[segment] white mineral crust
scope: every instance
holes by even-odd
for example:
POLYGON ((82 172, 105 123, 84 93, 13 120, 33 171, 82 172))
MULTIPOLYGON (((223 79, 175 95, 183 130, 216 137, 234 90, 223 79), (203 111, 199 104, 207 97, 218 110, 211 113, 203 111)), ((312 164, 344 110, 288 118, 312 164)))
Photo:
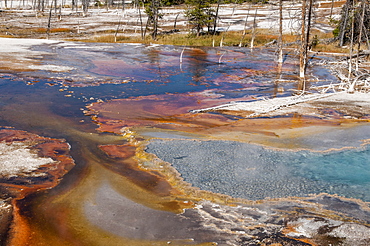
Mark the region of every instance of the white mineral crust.
MULTIPOLYGON (((56 162, 50 158, 38 157, 37 154, 31 152, 27 145, 22 143, 11 143, 11 144, 0 142, 0 177, 11 177, 26 173, 28 174, 36 170, 41 166, 47 164, 56 162)), ((33 173, 32 176, 40 176, 45 174, 41 173, 37 174, 33 173)))

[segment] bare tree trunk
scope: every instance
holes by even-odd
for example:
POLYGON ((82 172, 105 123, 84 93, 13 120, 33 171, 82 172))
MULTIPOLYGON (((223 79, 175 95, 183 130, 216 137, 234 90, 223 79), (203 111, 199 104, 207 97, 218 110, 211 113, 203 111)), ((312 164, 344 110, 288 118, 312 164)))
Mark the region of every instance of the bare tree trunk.
POLYGON ((342 25, 341 31, 339 37, 340 35, 340 41, 339 46, 343 46, 344 44, 345 30, 347 25, 349 12, 350 8, 350 1, 352 0, 347 0, 345 6, 345 13, 344 22, 340 25, 342 25))
POLYGON ((149 21, 150 21, 148 17, 144 30, 143 39, 145 39, 146 33, 147 30, 149 25, 149 21))
POLYGON ((283 34, 283 5, 282 0, 279 0, 279 39, 278 43, 279 47, 278 60, 279 67, 281 68, 283 61, 283 49, 282 51, 283 46, 283 42, 282 38, 283 34))
POLYGON ((350 83, 352 71, 352 64, 353 48, 354 31, 354 25, 355 19, 354 21, 355 14, 354 12, 352 13, 353 17, 352 15, 351 32, 350 49, 349 63, 348 66, 349 64, 348 71, 348 80, 350 83))
POLYGON ((333 9, 334 5, 334 0, 332 0, 331 3, 330 17, 331 20, 332 18, 333 9))
POLYGON ((114 42, 117 42, 117 37, 118 33, 121 23, 121 18, 123 17, 120 16, 116 31, 114 37, 114 42))
POLYGON ((217 26, 217 24, 219 9, 221 0, 218 0, 217 2, 217 6, 215 14, 213 29, 213 35, 215 35, 217 26))
POLYGON ((179 15, 178 13, 175 18, 174 25, 174 31, 176 31, 177 20, 179 15))
POLYGON ((306 61, 305 59, 307 50, 306 47, 307 43, 306 42, 306 10, 307 4, 306 0, 302 0, 302 4, 301 23, 301 38, 300 57, 300 78, 304 78, 305 76, 306 61))
POLYGON ((51 20, 52 12, 52 8, 50 8, 48 19, 47 30, 47 39, 49 39, 51 24, 51 20))
POLYGON ((153 29, 152 36, 153 40, 156 40, 157 38, 158 30, 158 26, 159 12, 158 14, 159 8, 159 1, 157 0, 152 0, 152 4, 153 18, 153 29))
MULTIPOLYGON (((360 29, 359 33, 358 42, 357 53, 359 54, 360 53, 362 38, 362 34, 364 18, 365 10, 365 0, 362 0, 362 5, 361 9, 362 11, 360 23, 359 26, 360 24, 360 29)), ((358 55, 356 61, 356 71, 358 71, 359 59, 359 55, 358 55)))
POLYGON ((228 27, 222 34, 222 35, 220 43, 220 47, 223 47, 223 43, 225 35, 228 31, 231 25, 231 22, 230 22, 228 27))
POLYGON ((257 8, 256 8, 253 22, 252 37, 250 47, 252 50, 254 46, 254 42, 256 30, 256 22, 257 12, 257 8))
POLYGON ((212 46, 215 47, 215 39, 217 24, 218 18, 219 8, 221 0, 218 0, 217 2, 217 6, 216 10, 215 15, 213 26, 213 31, 212 29, 213 35, 213 37, 212 46))
POLYGON ((136 0, 137 7, 139 15, 140 23, 141 33, 141 37, 143 41, 145 37, 145 34, 143 30, 143 24, 142 17, 141 13, 140 4, 139 0, 136 0))
POLYGON ((242 47, 242 43, 246 35, 246 28, 249 15, 250 9, 251 9, 251 5, 250 4, 248 10, 244 25, 243 33, 239 44, 239 47, 242 47))
POLYGON ((84 14, 85 16, 88 12, 89 0, 82 0, 83 15, 84 14))
POLYGON ((306 57, 305 58, 307 63, 307 50, 309 46, 310 40, 311 20, 312 22, 312 14, 313 0, 309 0, 308 12, 306 34, 306 38, 305 43, 306 41, 305 49, 306 47, 306 51, 305 53, 306 57))

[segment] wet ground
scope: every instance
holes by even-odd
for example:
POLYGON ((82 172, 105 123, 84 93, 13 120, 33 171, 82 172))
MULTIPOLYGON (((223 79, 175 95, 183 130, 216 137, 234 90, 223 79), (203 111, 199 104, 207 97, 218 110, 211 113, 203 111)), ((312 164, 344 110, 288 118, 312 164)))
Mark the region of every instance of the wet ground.
MULTIPOLYGON (((87 44, 60 42, 32 45, 26 66, 10 71, 10 65, 3 65, 0 86, 0 124, 42 136, 63 139, 71 145, 70 155, 76 164, 55 188, 31 193, 21 200, 17 206, 21 220, 12 220, 13 228, 2 241, 4 245, 75 245, 213 245, 252 245, 257 243, 291 245, 366 245, 369 241, 369 195, 368 148, 366 144, 369 137, 367 120, 333 117, 323 118, 297 114, 253 119, 245 119, 239 116, 214 112, 194 113, 189 111, 235 101, 250 101, 263 97, 273 98, 293 95, 302 84, 297 78, 297 60, 289 50, 282 74, 278 73, 273 50, 228 48, 220 49, 186 47, 181 61, 183 47, 118 44, 87 44)), ((325 67, 309 69, 308 87, 337 81, 325 67)))

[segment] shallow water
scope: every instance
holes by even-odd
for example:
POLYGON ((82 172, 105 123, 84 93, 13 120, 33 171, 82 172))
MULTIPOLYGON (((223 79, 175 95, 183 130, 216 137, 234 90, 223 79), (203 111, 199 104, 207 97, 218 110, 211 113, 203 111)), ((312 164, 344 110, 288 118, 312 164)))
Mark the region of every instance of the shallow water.
MULTIPOLYGON (((46 245, 52 242, 57 245, 166 245, 168 240, 174 240, 176 246, 217 241, 222 245, 231 237, 220 230, 215 234, 191 210, 187 210, 185 226, 177 214, 185 208, 192 208, 201 198, 215 201, 232 199, 223 195, 254 200, 275 197, 305 196, 323 192, 370 201, 369 191, 369 148, 361 146, 361 140, 368 139, 366 126, 335 131, 328 131, 327 135, 307 136, 294 140, 297 148, 304 147, 310 150, 298 151, 289 151, 230 141, 208 141, 203 132, 217 127, 220 122, 237 122, 239 118, 212 115, 205 119, 196 119, 185 113, 193 106, 216 104, 233 99, 248 100, 262 96, 269 97, 292 95, 290 89, 299 87, 299 82, 296 78, 296 61, 288 55, 282 77, 277 74, 272 50, 186 48, 181 63, 180 56, 183 47, 116 44, 96 44, 62 43, 33 47, 49 53, 38 62, 74 68, 69 72, 25 71, 2 75, 0 79, 0 126, 8 126, 49 137, 66 139, 72 146, 71 153, 77 165, 70 171, 56 188, 34 194, 21 201, 22 213, 26 219, 32 236, 28 245, 46 245), (131 137, 95 130, 98 119, 86 115, 86 106, 95 102, 103 108, 110 103, 118 110, 99 113, 108 115, 116 123, 132 120, 134 126, 140 122, 138 131, 142 136, 126 131, 131 137), (176 172, 162 162, 139 151, 143 140, 153 137, 166 140, 154 140, 148 146, 148 151, 156 154, 160 158, 172 164, 187 182, 196 187, 221 194, 204 193, 200 194, 179 182, 176 172), (319 151, 348 146, 353 148, 324 153, 319 151), (156 228, 156 223, 168 220, 161 228, 156 228), (141 210, 145 215, 128 216, 127 213, 139 213, 141 210), (276 82, 277 78, 290 80, 284 83, 276 82), (151 163, 163 165, 158 167, 151 163)), ((314 83, 319 85, 329 77, 326 68, 311 71, 322 80, 314 83)), ((276 138, 271 141, 292 141, 276 138)))
POLYGON ((268 149, 263 147, 244 143, 225 141, 202 141, 180 140, 171 141, 155 140, 148 145, 148 151, 155 154, 165 161, 172 163, 186 181, 202 189, 247 199, 260 200, 270 197, 275 198, 293 196, 304 196, 321 193, 337 194, 342 196, 370 201, 370 173, 369 169, 370 165, 369 159, 370 149, 365 147, 343 151, 332 151, 328 153, 304 151, 292 151, 268 149))

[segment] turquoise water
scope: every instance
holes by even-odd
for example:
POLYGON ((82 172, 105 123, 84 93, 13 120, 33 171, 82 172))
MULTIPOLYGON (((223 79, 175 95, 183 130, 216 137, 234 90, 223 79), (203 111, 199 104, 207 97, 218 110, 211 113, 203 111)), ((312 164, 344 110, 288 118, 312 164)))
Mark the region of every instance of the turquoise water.
POLYGON ((326 193, 335 194, 349 198, 357 198, 370 202, 370 147, 364 147, 341 151, 334 151, 327 153, 307 151, 292 151, 272 149, 250 144, 228 141, 208 141, 174 140, 169 141, 161 140, 154 140, 147 146, 147 151, 172 164, 178 170, 186 181, 202 189, 237 197, 256 200, 270 197, 274 198, 294 196, 306 196, 312 194, 326 193))

